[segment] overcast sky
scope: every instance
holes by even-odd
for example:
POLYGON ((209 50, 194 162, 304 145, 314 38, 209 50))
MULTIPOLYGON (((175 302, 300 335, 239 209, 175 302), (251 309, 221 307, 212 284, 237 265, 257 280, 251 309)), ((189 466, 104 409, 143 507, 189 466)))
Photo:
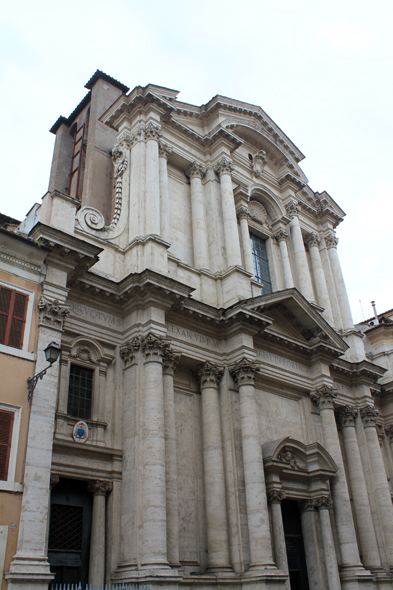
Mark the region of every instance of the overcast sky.
POLYGON ((54 138, 48 131, 59 115, 68 116, 87 92, 83 87, 97 67, 130 87, 153 83, 180 90, 180 100, 196 104, 206 103, 212 96, 219 94, 260 105, 307 157, 301 164, 313 190, 328 191, 348 215, 336 231, 341 241, 338 248, 355 321, 362 321, 361 299, 366 319, 372 315, 370 300, 375 299, 379 313, 393 307, 392 235, 393 209, 392 169, 393 101, 393 3, 389 0, 250 0, 174 0, 48 1, 14 0, 3 5, 0 15, 0 97, 3 116, 1 131, 0 211, 21 220, 33 204, 39 201, 47 189, 54 138))

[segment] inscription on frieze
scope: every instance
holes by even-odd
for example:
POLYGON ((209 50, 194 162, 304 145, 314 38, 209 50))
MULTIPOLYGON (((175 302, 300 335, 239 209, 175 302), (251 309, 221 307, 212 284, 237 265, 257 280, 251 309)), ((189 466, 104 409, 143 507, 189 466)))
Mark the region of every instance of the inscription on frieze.
POLYGON ((219 348, 219 342, 218 340, 204 335, 198 332, 172 324, 167 324, 167 333, 168 337, 175 337, 185 341, 199 345, 216 350, 220 349, 219 348))
POLYGON ((98 310, 86 305, 70 302, 70 315, 85 319, 89 321, 93 321, 100 324, 115 328, 121 328, 122 324, 121 319, 111 314, 104 312, 98 310))
POLYGON ((310 369, 305 365, 273 353, 271 353, 261 349, 256 349, 256 355, 257 359, 284 369, 290 371, 298 373, 308 377, 310 376, 310 369))

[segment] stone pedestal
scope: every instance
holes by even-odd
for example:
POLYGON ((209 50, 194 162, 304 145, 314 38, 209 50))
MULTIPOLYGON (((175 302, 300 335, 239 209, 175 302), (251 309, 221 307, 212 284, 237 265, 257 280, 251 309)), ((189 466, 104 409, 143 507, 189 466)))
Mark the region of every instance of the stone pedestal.
POLYGON ((202 399, 202 422, 205 492, 208 553, 208 571, 213 572, 231 571, 229 552, 225 481, 220 414, 220 406, 218 388, 219 382, 223 374, 224 368, 206 361, 198 370, 202 399))
POLYGON ((259 413, 254 390, 255 376, 258 371, 258 366, 247 359, 243 359, 229 368, 239 388, 243 457, 248 526, 250 542, 251 565, 249 571, 257 573, 275 567, 273 558, 270 531, 268 510, 258 418, 259 413))

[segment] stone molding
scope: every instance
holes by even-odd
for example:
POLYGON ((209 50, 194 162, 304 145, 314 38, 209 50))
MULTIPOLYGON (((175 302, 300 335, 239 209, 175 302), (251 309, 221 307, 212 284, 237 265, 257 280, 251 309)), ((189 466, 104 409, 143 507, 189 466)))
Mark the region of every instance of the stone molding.
POLYGON ((164 158, 167 160, 168 160, 169 155, 173 152, 173 148, 166 143, 160 140, 159 143, 159 157, 164 158))
POLYGON ((163 362, 163 374, 167 374, 173 376, 180 359, 181 355, 182 354, 178 354, 168 345, 164 350, 162 362, 163 362))
POLYGON ((256 363, 244 358, 243 359, 229 366, 229 370, 232 376, 239 387, 242 385, 255 385, 256 375, 260 370, 259 366, 256 363))
POLYGON ((106 494, 112 490, 113 486, 112 482, 111 481, 101 480, 97 480, 95 481, 90 481, 87 488, 89 492, 93 493, 94 496, 106 496, 106 494))
POLYGON ((326 246, 328 249, 337 247, 339 241, 334 232, 330 232, 324 236, 326 246))
POLYGON ((274 490, 267 491, 267 499, 269 504, 277 503, 281 504, 282 501, 286 499, 286 494, 285 492, 281 490, 277 490, 273 489, 274 490))
POLYGON ((268 223, 268 214, 266 208, 258 201, 254 199, 249 201, 248 210, 251 218, 256 221, 262 224, 265 224, 270 227, 268 223))
POLYGON ((318 406, 319 410, 328 409, 334 409, 334 403, 337 397, 337 391, 331 387, 326 385, 323 385, 310 392, 310 396, 313 402, 318 406))
POLYGON ((307 235, 304 241, 306 245, 310 248, 311 247, 319 247, 319 244, 321 239, 318 234, 317 234, 313 232, 313 233, 307 235))
POLYGON ((65 318, 69 315, 70 311, 69 306, 60 304, 59 299, 51 300, 43 296, 42 296, 38 302, 39 314, 39 324, 45 326, 53 328, 62 331, 65 318))
POLYGON ((376 426, 376 422, 379 414, 378 410, 373 407, 370 405, 366 405, 360 408, 360 414, 363 424, 364 428, 370 427, 374 427, 376 426))
POLYGON ((75 353, 70 355, 73 358, 78 358, 83 361, 88 362, 92 364, 97 364, 93 357, 89 348, 85 347, 79 347, 75 353))
POLYGON ((158 141, 161 136, 161 134, 160 127, 156 124, 152 122, 149 122, 145 127, 144 131, 145 139, 146 141, 153 140, 158 141))
POLYGON ((114 229, 116 226, 120 218, 122 207, 122 187, 123 177, 128 165, 128 160, 126 156, 126 150, 130 149, 130 143, 128 139, 124 139, 115 145, 112 151, 112 159, 114 166, 115 192, 115 198, 114 211, 111 222, 108 229, 114 229))
POLYGON ((126 365, 132 364, 136 360, 137 354, 141 344, 140 337, 136 337, 131 340, 126 342, 123 346, 120 347, 120 355, 126 365))
POLYGON ((36 275, 40 275, 45 273, 45 268, 46 268, 44 264, 40 265, 36 264, 25 258, 21 256, 17 256, 13 255, 8 252, 6 247, 0 246, 0 258, 4 263, 21 269, 36 275))
POLYGON ((187 168, 186 174, 190 179, 195 178, 197 178, 202 179, 206 172, 206 168, 205 168, 200 164, 198 162, 194 161, 188 169, 187 168))
POLYGON ((285 206, 285 209, 289 217, 292 218, 299 215, 300 211, 300 207, 298 203, 295 199, 291 199, 285 206))
POLYGON ((224 156, 218 161, 214 167, 214 170, 218 173, 220 177, 224 174, 228 174, 231 175, 234 168, 231 160, 228 158, 224 156))
POLYGON ((217 388, 224 372, 224 367, 220 365, 213 363, 209 361, 204 361, 206 362, 199 366, 197 372, 198 377, 200 381, 200 389, 211 387, 217 388))
POLYGON ((164 353, 164 350, 167 345, 163 336, 158 336, 153 333, 149 333, 148 336, 141 339, 141 346, 145 362, 162 362, 162 358, 164 353))
POLYGON ((284 241, 286 242, 288 237, 288 233, 283 229, 279 229, 273 236, 273 239, 278 243, 282 242, 280 241, 284 241))
POLYGON ((256 178, 260 178, 267 162, 266 152, 263 150, 261 150, 257 152, 257 154, 253 157, 253 161, 251 163, 251 167, 253 171, 253 173, 256 178))
POLYGON ((336 418, 342 429, 343 428, 348 427, 355 427, 355 420, 358 414, 358 407, 348 405, 338 411, 336 418))
POLYGON ((50 476, 50 489, 51 491, 53 487, 59 483, 59 480, 60 478, 58 474, 55 474, 51 473, 50 476))

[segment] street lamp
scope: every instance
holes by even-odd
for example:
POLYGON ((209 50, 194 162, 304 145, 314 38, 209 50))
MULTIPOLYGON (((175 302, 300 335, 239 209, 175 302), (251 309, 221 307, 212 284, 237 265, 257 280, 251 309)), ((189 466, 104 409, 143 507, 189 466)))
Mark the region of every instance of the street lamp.
POLYGON ((53 342, 48 345, 44 351, 45 353, 46 361, 50 364, 36 375, 27 379, 28 387, 28 401, 32 400, 31 399, 38 380, 41 380, 53 363, 57 361, 61 351, 60 347, 57 343, 53 342))

